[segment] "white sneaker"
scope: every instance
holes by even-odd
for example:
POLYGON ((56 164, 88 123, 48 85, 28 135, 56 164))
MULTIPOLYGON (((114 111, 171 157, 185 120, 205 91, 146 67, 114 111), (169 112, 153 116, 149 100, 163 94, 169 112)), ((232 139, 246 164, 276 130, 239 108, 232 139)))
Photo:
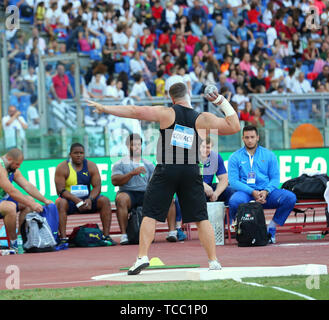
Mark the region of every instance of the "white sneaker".
POLYGON ((169 231, 168 236, 166 238, 167 241, 170 242, 177 242, 177 230, 173 230, 175 231, 169 231))
POLYGON ((137 259, 135 263, 128 271, 128 275, 136 275, 140 273, 141 271, 149 266, 149 260, 147 256, 143 256, 143 257, 137 259))
POLYGON ((209 262, 209 270, 221 270, 222 268, 221 264, 216 260, 207 261, 209 262))
POLYGON ((122 235, 120 239, 120 245, 125 245, 129 244, 129 242, 127 234, 122 234, 122 235))

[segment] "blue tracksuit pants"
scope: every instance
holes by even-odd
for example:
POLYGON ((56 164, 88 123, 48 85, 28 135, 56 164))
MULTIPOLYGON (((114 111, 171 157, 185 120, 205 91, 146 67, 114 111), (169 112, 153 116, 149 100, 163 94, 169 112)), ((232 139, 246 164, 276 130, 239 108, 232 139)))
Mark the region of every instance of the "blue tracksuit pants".
MULTIPOLYGON (((262 205, 264 209, 276 209, 275 213, 273 217, 273 221, 281 226, 283 225, 294 207, 296 202, 296 197, 294 193, 284 189, 275 189, 266 197, 266 203, 262 205)), ((240 204, 250 202, 251 200, 255 200, 252 195, 250 195, 242 191, 237 191, 230 197, 229 203, 230 219, 234 220, 236 216, 237 209, 240 204)))

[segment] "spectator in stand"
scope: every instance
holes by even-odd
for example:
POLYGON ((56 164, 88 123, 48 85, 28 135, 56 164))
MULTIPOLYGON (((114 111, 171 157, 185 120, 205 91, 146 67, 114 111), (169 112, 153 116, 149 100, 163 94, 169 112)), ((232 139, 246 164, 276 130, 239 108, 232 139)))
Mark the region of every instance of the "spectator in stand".
POLYGON ((222 21, 223 19, 221 15, 217 15, 216 18, 216 24, 213 30, 213 37, 215 42, 218 47, 218 51, 223 54, 225 50, 225 47, 227 43, 235 44, 239 44, 239 40, 223 25, 222 21))
POLYGON ((127 56, 132 57, 135 51, 137 51, 137 49, 138 45, 137 40, 133 35, 132 28, 128 26, 125 29, 125 33, 127 37, 127 43, 125 46, 126 52, 125 50, 122 54, 127 56))
POLYGON ((150 72, 152 80, 153 79, 154 79, 156 75, 157 69, 159 62, 158 62, 156 54, 153 54, 154 47, 153 43, 146 46, 145 51, 144 61, 147 67, 150 72))
POLYGON ((116 46, 119 52, 127 51, 126 50, 126 46, 128 42, 128 38, 126 34, 125 33, 126 25, 123 23, 121 22, 117 24, 116 30, 113 35, 112 38, 113 42, 116 46))
POLYGON ((238 50, 237 57, 241 62, 245 53, 250 53, 249 51, 248 42, 247 40, 243 40, 243 42, 242 40, 240 46, 238 50))
POLYGON ((15 147, 22 148, 23 144, 25 140, 25 131, 28 127, 28 126, 25 120, 21 115, 21 112, 17 110, 13 104, 8 107, 8 114, 2 118, 2 127, 4 131, 5 145, 6 150, 8 150, 15 147), (21 141, 22 145, 17 145, 17 140, 16 133, 19 134, 21 141))
POLYGON ((156 38, 156 35, 151 33, 151 31, 149 27, 147 27, 143 29, 143 35, 139 40, 141 46, 144 51, 146 47, 146 46, 155 42, 156 38))
POLYGON ((292 35, 292 39, 288 43, 289 56, 297 60, 301 58, 303 54, 303 46, 298 33, 297 32, 292 35))
MULTIPOLYGON (((272 50, 273 58, 276 60, 284 61, 282 62, 286 64, 289 64, 284 62, 286 62, 290 59, 289 52, 287 45, 283 41, 282 43, 280 39, 276 39, 272 48, 272 50)), ((289 61, 290 62, 289 65, 293 64, 292 63, 292 60, 291 62, 289 61)))
POLYGON ((255 29, 253 30, 257 30, 260 23, 260 22, 258 19, 261 14, 257 9, 257 3, 253 1, 250 5, 250 9, 247 13, 248 20, 249 24, 249 27, 255 29))
POLYGON ((100 73, 96 73, 95 76, 95 81, 91 81, 88 85, 88 93, 90 98, 97 99, 102 99, 105 97, 106 89, 106 85, 104 85, 101 81, 102 74, 100 73))
POLYGON ((27 55, 31 54, 28 52, 33 50, 32 49, 33 47, 37 46, 40 51, 40 54, 44 55, 46 50, 47 46, 45 39, 39 35, 39 31, 37 27, 33 27, 32 30, 32 35, 29 39, 27 43, 25 52, 26 52, 27 55), (36 45, 35 44, 36 41, 36 45))
POLYGON ((37 29, 41 31, 44 29, 45 19, 46 12, 45 3, 44 1, 40 1, 37 5, 34 19, 35 17, 34 23, 37 29))
POLYGON ((56 101, 57 100, 62 99, 67 99, 68 97, 68 90, 73 98, 74 96, 74 92, 72 88, 68 77, 65 73, 65 68, 63 64, 59 63, 57 66, 57 73, 52 79, 55 96, 56 101))
POLYGON ((320 83, 326 85, 324 84, 329 83, 329 65, 327 64, 325 65, 324 65, 321 74, 320 72, 316 79, 316 81, 317 79, 320 83))
POLYGON ((296 83, 295 74, 295 69, 296 68, 292 67, 288 69, 288 74, 285 78, 284 81, 284 85, 288 93, 292 93, 293 88, 295 81, 296 83))
POLYGON ((225 73, 221 73, 219 76, 219 82, 217 84, 218 91, 219 91, 224 87, 228 88, 229 91, 234 95, 236 92, 235 88, 228 80, 227 82, 227 77, 225 73))
POLYGON ((242 86, 237 86, 236 90, 236 94, 232 97, 232 102, 236 102, 237 103, 237 107, 239 112, 245 109, 245 104, 250 101, 248 97, 246 92, 242 86))
POLYGON ((166 8, 162 11, 161 24, 162 28, 165 26, 170 26, 168 27, 172 30, 175 23, 176 23, 177 17, 176 11, 174 9, 174 4, 172 1, 168 1, 166 4, 166 8))
POLYGON ((232 16, 230 16, 229 21, 229 29, 232 33, 236 33, 237 30, 239 25, 239 21, 243 19, 242 15, 239 12, 237 7, 233 7, 235 8, 232 8, 232 16))
POLYGON ((311 65, 314 64, 315 60, 319 58, 320 56, 318 48, 316 48, 316 42, 310 39, 308 42, 308 46, 304 49, 302 57, 303 61, 303 64, 311 65))
MULTIPOLYGON (((310 117, 312 109, 312 101, 310 100, 297 100, 299 101, 294 101, 294 107, 292 111, 293 120, 298 121, 304 121, 310 117)), ((295 94, 301 94, 312 93, 313 89, 310 84, 305 78, 304 72, 300 72, 293 86, 292 91, 295 94)))
POLYGON ((178 69, 178 75, 180 75, 183 79, 183 80, 187 87, 188 91, 191 97, 192 95, 192 84, 190 75, 187 72, 186 67, 181 65, 178 69))
POLYGON ((164 54, 163 59, 163 63, 165 67, 165 74, 171 76, 172 74, 172 69, 174 66, 174 65, 171 60, 172 59, 170 54, 168 53, 166 54, 164 54))
POLYGON ((254 37, 252 32, 247 28, 244 20, 242 18, 238 23, 238 27, 236 32, 239 42, 243 41, 248 41, 250 39, 252 42, 254 39, 254 37), (249 35, 249 39, 248 38, 249 35))
POLYGON ((62 11, 58 10, 58 4, 55 0, 55 2, 51 3, 50 8, 47 9, 45 19, 45 30, 48 34, 51 40, 55 38, 54 29, 56 29, 57 28, 58 20, 61 14, 61 12, 62 11))
POLYGON ((152 99, 152 97, 144 81, 142 74, 138 73, 133 75, 135 83, 133 85, 130 93, 129 96, 130 97, 139 101, 144 98, 149 97, 147 98, 152 99))
POLYGON ((160 35, 158 41, 158 48, 162 50, 162 52, 169 52, 170 50, 170 27, 167 25, 163 27, 163 31, 160 35))
POLYGON ((287 42, 291 40, 292 40, 292 38, 293 34, 297 33, 297 29, 295 27, 293 21, 293 19, 290 15, 289 17, 288 15, 286 24, 282 31, 282 39, 280 40, 287 42))
POLYGON ((147 26, 141 18, 137 18, 133 23, 131 26, 133 34, 133 35, 136 39, 140 39, 141 36, 143 36, 143 31, 146 26, 147 28, 147 26))
POLYGON ((309 93, 313 92, 312 88, 310 84, 305 78, 305 74, 302 72, 300 72, 295 82, 294 83, 292 90, 293 93, 298 94, 302 94, 309 93))
MULTIPOLYGON (((275 70, 274 71, 273 79, 278 79, 280 83, 284 80, 284 74, 283 70, 280 67, 279 68, 275 59, 271 58, 269 64, 269 70, 271 69, 275 70)), ((265 73, 265 76, 269 75, 267 74, 269 73, 265 73)))
POLYGON ((91 46, 89 42, 89 34, 88 30, 85 34, 83 31, 79 31, 78 34, 78 42, 80 50, 81 51, 87 53, 89 53, 91 50, 91 46))
POLYGON ((139 73, 149 78, 151 77, 150 72, 147 67, 147 66, 144 61, 144 60, 141 59, 140 52, 138 51, 137 50, 134 54, 132 59, 130 59, 130 71, 131 75, 133 75, 139 73))
POLYGON ((190 23, 187 16, 183 15, 181 16, 180 16, 178 21, 174 24, 174 28, 177 29, 177 28, 180 29, 181 33, 184 37, 189 37, 187 36, 192 35, 192 31, 190 23))
POLYGON ((27 121, 28 129, 31 130, 35 130, 40 129, 40 116, 37 107, 37 96, 32 94, 30 102, 31 103, 27 110, 27 121))
POLYGON ((249 121, 252 125, 259 129, 260 128, 265 126, 265 122, 264 121, 263 116, 265 112, 265 110, 266 109, 257 107, 256 109, 252 111, 250 120, 249 121))
POLYGON ((202 8, 200 0, 194 0, 193 2, 194 6, 191 8, 190 9, 188 13, 188 17, 190 21, 195 21, 195 18, 199 19, 200 23, 201 30, 203 34, 207 34, 208 32, 208 18, 207 14, 203 8, 202 8))
POLYGON ((102 48, 102 63, 106 65, 107 67, 107 71, 109 75, 114 73, 115 69, 115 64, 117 60, 118 49, 114 43, 111 35, 108 35, 106 39, 105 43, 102 48))
POLYGON ((239 66, 241 70, 246 72, 248 74, 246 75, 252 76, 251 67, 250 59, 250 55, 249 53, 245 53, 242 60, 239 65, 239 66))
POLYGON ((264 25, 270 26, 272 23, 272 19, 274 16, 274 5, 273 1, 268 1, 266 8, 262 16, 262 21, 264 25))
POLYGON ((152 10, 150 4, 147 0, 140 0, 139 3, 136 4, 135 7, 133 14, 136 19, 139 18, 144 21, 147 26, 151 26, 152 14, 152 10))
POLYGON ((178 82, 180 82, 184 83, 184 81, 183 77, 178 74, 179 65, 174 65, 171 69, 171 76, 166 79, 165 84, 165 92, 166 96, 168 96, 170 87, 174 84, 178 82))
MULTIPOLYGON (((287 110, 288 108, 288 101, 285 99, 278 99, 276 100, 271 100, 271 105, 272 107, 282 118, 287 120, 288 118, 287 110)), ((277 90, 272 91, 272 95, 273 94, 281 95, 286 93, 286 92, 283 85, 279 85, 277 90)), ((275 118, 279 120, 275 115, 273 115, 275 118)))
POLYGON ((36 94, 37 92, 37 83, 38 77, 33 66, 29 66, 28 71, 28 72, 23 78, 27 85, 26 91, 31 94, 36 94))
POLYGON ((157 77, 154 82, 156 86, 156 96, 160 97, 164 97, 165 95, 165 88, 164 71, 162 70, 158 70, 157 73, 157 77))
POLYGON ((164 9, 163 8, 160 0, 156 0, 154 3, 154 4, 151 9, 152 13, 152 18, 156 26, 160 27, 161 23, 161 16, 164 9))
POLYGON ((124 99, 124 92, 122 89, 122 82, 113 78, 109 78, 107 81, 107 84, 109 85, 106 86, 105 95, 107 98, 112 98, 117 100, 121 100, 124 99))
POLYGON ((250 122, 252 115, 252 105, 250 101, 246 101, 245 103, 245 107, 244 109, 240 111, 240 121, 244 121, 248 123, 247 124, 250 122))
POLYGON ((273 20, 270 24, 270 27, 266 30, 266 34, 267 40, 268 48, 271 48, 273 45, 276 38, 277 40, 277 32, 275 28, 275 23, 273 20))

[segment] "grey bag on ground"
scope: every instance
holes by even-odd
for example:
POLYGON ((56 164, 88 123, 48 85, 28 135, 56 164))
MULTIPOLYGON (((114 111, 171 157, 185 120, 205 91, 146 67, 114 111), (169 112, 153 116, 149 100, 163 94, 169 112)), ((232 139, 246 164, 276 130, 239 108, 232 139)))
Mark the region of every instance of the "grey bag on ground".
POLYGON ((23 247, 26 252, 43 252, 54 251, 56 244, 52 231, 48 223, 46 218, 42 216, 35 212, 32 212, 27 214, 23 223, 21 227, 21 232, 23 240, 23 247))

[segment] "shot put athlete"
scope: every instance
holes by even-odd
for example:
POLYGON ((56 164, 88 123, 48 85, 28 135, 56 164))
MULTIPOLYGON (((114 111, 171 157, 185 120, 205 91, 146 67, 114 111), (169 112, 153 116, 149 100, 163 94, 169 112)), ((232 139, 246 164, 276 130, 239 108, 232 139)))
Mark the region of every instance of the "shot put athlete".
POLYGON ((206 201, 204 195, 203 184, 199 166, 199 151, 201 140, 204 140, 209 132, 215 132, 219 135, 229 135, 238 132, 240 128, 238 116, 227 100, 216 91, 212 91, 205 96, 210 101, 216 105, 220 106, 225 115, 224 119, 207 112, 199 113, 193 110, 189 94, 185 84, 180 82, 172 85, 169 90, 169 94, 173 103, 173 107, 155 106, 105 106, 88 100, 89 105, 95 107, 95 112, 102 113, 102 112, 126 118, 133 118, 141 120, 159 122, 160 126, 160 135, 157 148, 157 165, 145 193, 143 205, 143 219, 141 224, 138 257, 135 263, 128 271, 128 275, 134 275, 140 273, 145 268, 149 266, 148 252, 155 233, 156 221, 164 222, 173 197, 176 192, 179 199, 184 223, 195 222, 198 229, 198 236, 208 256, 209 270, 221 270, 221 265, 217 260, 214 233, 211 225, 208 219, 206 201))

